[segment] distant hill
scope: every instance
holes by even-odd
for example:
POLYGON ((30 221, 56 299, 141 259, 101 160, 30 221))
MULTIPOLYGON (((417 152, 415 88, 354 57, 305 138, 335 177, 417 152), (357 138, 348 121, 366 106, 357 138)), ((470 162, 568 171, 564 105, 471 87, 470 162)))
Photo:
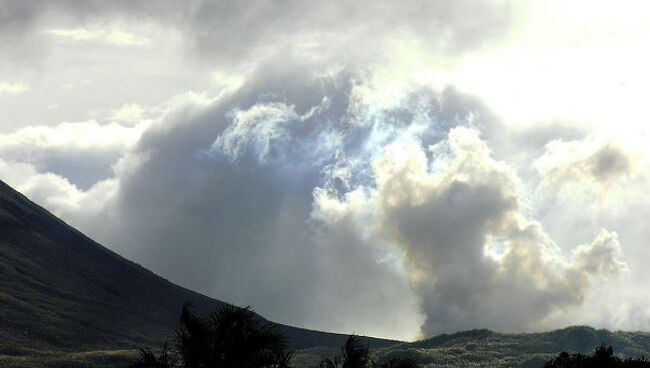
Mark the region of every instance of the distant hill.
POLYGON ((604 329, 598 330, 585 326, 576 326, 543 333, 517 334, 505 334, 483 329, 441 335, 415 342, 398 344, 378 351, 377 355, 380 360, 387 360, 393 357, 410 357, 427 366, 444 367, 530 367, 541 368, 544 363, 562 351, 591 354, 595 348, 601 344, 613 347, 615 352, 627 357, 650 357, 650 334, 643 332, 612 332, 604 329))
MULTIPOLYGON (((56 351, 86 351, 131 349, 136 345, 146 344, 156 346, 173 338, 182 304, 188 299, 201 311, 206 312, 222 302, 180 287, 129 261, 98 244, 0 181, 0 366, 10 356, 56 351)), ((280 325, 294 348, 299 349, 319 346, 336 347, 342 344, 347 336, 280 325)), ((377 348, 392 345, 397 341, 370 338, 369 343, 377 348)))

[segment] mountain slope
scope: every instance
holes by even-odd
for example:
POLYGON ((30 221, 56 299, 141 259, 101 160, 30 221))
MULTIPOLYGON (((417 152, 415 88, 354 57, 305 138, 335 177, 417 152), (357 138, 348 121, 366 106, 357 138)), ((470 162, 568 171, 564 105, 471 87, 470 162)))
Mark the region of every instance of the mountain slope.
POLYGON ((446 367, 542 367, 544 363, 563 351, 591 354, 596 346, 603 344, 613 347, 616 353, 629 357, 650 356, 650 333, 600 330, 585 326, 575 326, 558 330, 540 333, 504 334, 482 329, 446 334, 415 342, 398 344, 378 351, 378 359, 387 360, 394 357, 410 357, 427 366, 446 367))
MULTIPOLYGON (((189 299, 199 312, 206 312, 221 302, 180 287, 121 257, 96 243, 0 181, 0 355, 10 353, 12 349, 27 348, 45 350, 51 349, 72 351, 122 349, 144 344, 157 346, 163 340, 172 338, 182 304, 189 299)), ((281 326, 294 348, 304 348, 316 346, 339 346, 345 339, 344 335, 326 333, 285 326, 281 326)), ((396 341, 370 338, 372 346, 379 347, 391 345, 396 341)))

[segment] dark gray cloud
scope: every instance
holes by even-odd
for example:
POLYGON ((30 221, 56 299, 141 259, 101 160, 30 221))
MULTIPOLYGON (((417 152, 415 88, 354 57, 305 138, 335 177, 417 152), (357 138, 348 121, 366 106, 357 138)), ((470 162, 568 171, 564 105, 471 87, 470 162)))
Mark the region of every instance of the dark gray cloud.
POLYGON ((354 142, 366 142, 374 129, 349 114, 352 85, 348 74, 333 78, 318 78, 306 72, 296 75, 301 69, 292 67, 290 80, 284 69, 280 75, 273 68, 260 71, 260 76, 236 92, 208 104, 184 104, 168 112, 162 121, 148 129, 120 167, 118 192, 107 208, 96 217, 76 220, 81 226, 118 251, 181 284, 241 304, 250 304, 270 318, 317 328, 344 330, 354 326, 355 332, 372 332, 389 336, 397 330, 404 334, 417 328, 411 319, 417 308, 408 284, 398 272, 378 263, 379 256, 364 248, 364 237, 352 230, 320 233, 312 222, 313 189, 327 182, 322 170, 337 160, 337 152, 349 149, 348 155, 355 156, 361 148, 347 141, 346 130, 354 142), (376 323, 391 315, 392 323, 376 323))
POLYGON ((605 181, 609 179, 628 174, 632 165, 631 160, 622 149, 610 146, 605 146, 593 154, 590 161, 591 171, 593 175, 601 180, 605 181))

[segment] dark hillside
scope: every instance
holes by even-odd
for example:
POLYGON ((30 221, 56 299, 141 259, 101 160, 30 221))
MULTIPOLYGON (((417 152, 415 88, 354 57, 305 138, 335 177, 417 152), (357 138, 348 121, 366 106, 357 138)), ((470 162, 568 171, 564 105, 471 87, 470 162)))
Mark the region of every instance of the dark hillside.
MULTIPOLYGON (((68 350, 72 351, 122 349, 144 344, 157 345, 163 340, 172 338, 181 307, 186 300, 192 301, 199 312, 205 312, 221 302, 175 285, 138 265, 125 259, 96 243, 0 181, 0 354, 11 354, 11 350, 27 348, 43 350, 68 350)), ((284 331, 295 348, 318 346, 338 346, 345 340, 346 336, 283 326, 284 331)), ((390 345, 395 341, 372 339, 372 345, 377 347, 390 345)))

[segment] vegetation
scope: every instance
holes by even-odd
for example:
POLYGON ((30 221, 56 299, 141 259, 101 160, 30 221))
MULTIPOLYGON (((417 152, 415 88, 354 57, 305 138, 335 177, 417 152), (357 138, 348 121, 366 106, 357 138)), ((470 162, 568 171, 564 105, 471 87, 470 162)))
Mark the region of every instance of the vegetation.
POLYGON ((158 356, 148 347, 142 347, 138 349, 140 356, 140 360, 131 364, 130 367, 135 368, 167 368, 176 367, 178 360, 176 355, 170 352, 166 344, 164 344, 162 350, 158 356))
POLYGON ((408 368, 418 368, 420 367, 414 359, 406 359, 392 358, 387 362, 380 365, 376 364, 370 353, 369 345, 364 345, 359 337, 351 335, 346 342, 341 348, 341 355, 336 357, 332 360, 328 359, 323 360, 320 365, 321 368, 408 368))
POLYGON ((557 356, 559 352, 566 351, 574 353, 591 354, 596 346, 603 344, 610 346, 623 357, 649 356, 650 352, 650 334, 646 332, 632 332, 600 330, 585 326, 575 326, 544 333, 518 334, 508 334, 498 333, 487 330, 475 330, 441 335, 411 343, 405 343, 382 349, 374 352, 375 357, 381 361, 388 361, 392 358, 413 358, 424 367, 442 367, 446 368, 465 367, 477 367, 504 368, 508 367, 541 368, 547 362, 557 356))
POLYGON ((562 352, 555 358, 547 362, 543 368, 631 368, 650 368, 650 363, 644 358, 632 358, 622 359, 615 355, 612 347, 606 347, 602 345, 594 350, 593 356, 587 356, 580 353, 570 354, 566 352, 562 352))
MULTIPOLYGON (((289 368, 293 352, 288 352, 285 338, 275 325, 260 320, 249 307, 241 308, 230 305, 223 306, 214 310, 207 319, 197 317, 190 305, 186 304, 181 311, 180 327, 177 331, 176 340, 177 351, 171 352, 165 344, 158 356, 149 348, 139 348, 140 359, 131 364, 129 368, 189 368, 220 367, 229 368, 233 367, 250 368, 289 368)), ((369 346, 364 344, 360 337, 351 334, 341 348, 341 354, 333 359, 324 359, 320 364, 320 368, 420 368, 415 360, 393 358, 382 364, 377 364, 370 353, 369 346)))
POLYGON ((350 336, 342 347, 341 350, 341 356, 334 357, 334 360, 326 359, 321 363, 321 368, 365 368, 370 366, 371 359, 368 347, 363 345, 358 337, 354 336, 350 336))
POLYGON ((165 344, 160 355, 156 356, 150 348, 140 348, 140 360, 132 364, 131 368, 167 368, 178 367, 189 368, 218 367, 228 368, 232 367, 249 368, 288 368, 292 353, 287 351, 287 342, 277 325, 262 321, 249 307, 241 308, 230 305, 224 305, 217 308, 211 313, 209 318, 204 319, 197 316, 189 304, 184 304, 180 319, 180 327, 177 332, 176 343, 177 352, 170 352, 165 344))

